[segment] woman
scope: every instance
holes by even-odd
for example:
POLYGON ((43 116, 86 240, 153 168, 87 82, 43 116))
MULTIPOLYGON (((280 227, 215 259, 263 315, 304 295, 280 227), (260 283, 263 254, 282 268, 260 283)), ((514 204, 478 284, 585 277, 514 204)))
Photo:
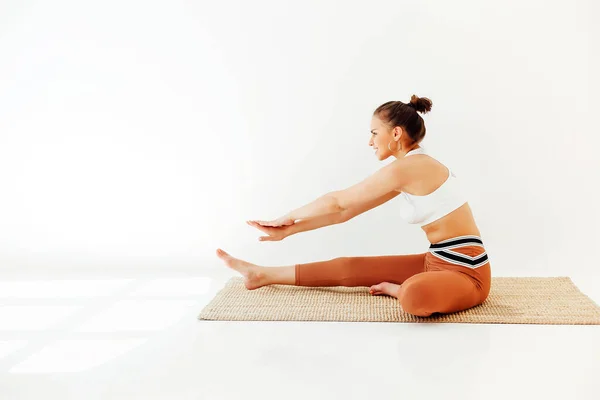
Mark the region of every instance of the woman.
POLYGON ((452 313, 479 305, 486 299, 490 291, 491 273, 489 261, 469 205, 458 185, 457 179, 451 170, 427 154, 419 145, 426 133, 423 119, 417 112, 426 113, 431 110, 432 100, 413 95, 408 105, 399 101, 387 102, 376 109, 372 117, 370 143, 380 161, 394 155, 395 160, 363 181, 346 189, 329 193, 308 204, 272 221, 247 221, 248 224, 266 233, 260 240, 280 240, 293 234, 347 221, 400 195, 400 216, 409 223, 417 224, 422 228, 431 244, 427 252, 416 254, 361 257, 341 257, 329 260, 281 267, 263 267, 237 259, 218 248, 217 255, 229 266, 244 275, 246 288, 255 289, 265 285, 276 284, 304 286, 370 286, 371 295, 388 295, 397 298, 403 310, 416 316, 426 317, 436 313, 452 313))

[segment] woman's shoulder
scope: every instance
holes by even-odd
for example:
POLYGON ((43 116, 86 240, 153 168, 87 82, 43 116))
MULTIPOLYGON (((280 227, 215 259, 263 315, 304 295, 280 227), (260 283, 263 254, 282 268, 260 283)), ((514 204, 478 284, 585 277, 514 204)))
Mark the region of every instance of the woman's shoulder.
POLYGON ((432 179, 437 181, 441 177, 447 176, 450 170, 450 168, 434 157, 427 153, 423 154, 418 154, 402 159, 404 166, 404 172, 407 173, 409 180, 413 182, 422 182, 432 179))
POLYGON ((428 153, 422 152, 424 153, 412 154, 407 157, 401 159, 406 165, 412 168, 422 168, 428 166, 438 166, 443 165, 437 158, 432 155, 428 153))

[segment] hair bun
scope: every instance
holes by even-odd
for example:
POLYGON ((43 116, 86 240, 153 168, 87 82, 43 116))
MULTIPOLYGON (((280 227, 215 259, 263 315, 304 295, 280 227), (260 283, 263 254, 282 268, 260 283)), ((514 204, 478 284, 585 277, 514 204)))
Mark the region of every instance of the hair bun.
POLYGON ((422 113, 426 113, 430 111, 432 107, 432 101, 428 98, 424 98, 426 97, 421 98, 413 94, 410 101, 407 105, 411 106, 413 108, 417 111, 422 113))

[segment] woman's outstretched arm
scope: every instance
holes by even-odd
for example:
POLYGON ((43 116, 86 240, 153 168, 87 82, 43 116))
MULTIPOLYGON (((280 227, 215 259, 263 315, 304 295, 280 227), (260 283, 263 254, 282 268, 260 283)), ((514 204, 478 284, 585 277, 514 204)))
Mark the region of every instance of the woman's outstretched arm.
POLYGON ((295 224, 297 220, 307 220, 332 215, 340 214, 343 210, 337 206, 337 200, 334 196, 334 193, 329 193, 320 197, 316 200, 273 221, 255 221, 261 225, 275 227, 286 226, 295 224))
POLYGON ((396 190, 401 190, 408 180, 407 167, 407 161, 403 159, 399 159, 382 168, 361 182, 343 190, 329 193, 304 206, 294 210, 284 216, 273 221, 258 221, 262 226, 284 226, 294 224, 296 220, 306 219, 334 213, 342 212, 376 200, 387 194, 396 190))
POLYGON ((259 240, 281 240, 286 237, 299 233, 313 230, 332 225, 344 223, 355 217, 383 204, 399 195, 401 192, 393 191, 383 196, 363 204, 340 212, 328 214, 302 220, 289 226, 281 227, 272 227, 260 226, 257 221, 249 221, 250 225, 262 230, 269 235, 259 240))
POLYGON ((389 193, 402 188, 407 181, 406 166, 406 161, 402 159, 393 162, 377 171, 363 181, 344 190, 329 193, 306 205, 290 212, 284 218, 292 221, 351 209, 376 200, 389 193))

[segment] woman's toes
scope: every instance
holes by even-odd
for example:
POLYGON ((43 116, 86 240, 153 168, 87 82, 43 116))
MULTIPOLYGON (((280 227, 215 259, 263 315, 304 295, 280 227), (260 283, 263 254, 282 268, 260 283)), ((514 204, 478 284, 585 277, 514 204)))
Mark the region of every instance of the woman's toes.
POLYGON ((229 256, 229 254, 223 250, 219 248, 216 251, 217 256, 219 256, 221 258, 229 256))
POLYGON ((370 293, 374 295, 379 295, 383 294, 394 297, 398 297, 398 292, 401 287, 400 285, 387 282, 383 282, 376 285, 371 286, 370 293))
POLYGON ((382 293, 381 288, 381 284, 377 284, 379 285, 374 285, 370 287, 370 294, 374 295, 378 295, 382 293))

